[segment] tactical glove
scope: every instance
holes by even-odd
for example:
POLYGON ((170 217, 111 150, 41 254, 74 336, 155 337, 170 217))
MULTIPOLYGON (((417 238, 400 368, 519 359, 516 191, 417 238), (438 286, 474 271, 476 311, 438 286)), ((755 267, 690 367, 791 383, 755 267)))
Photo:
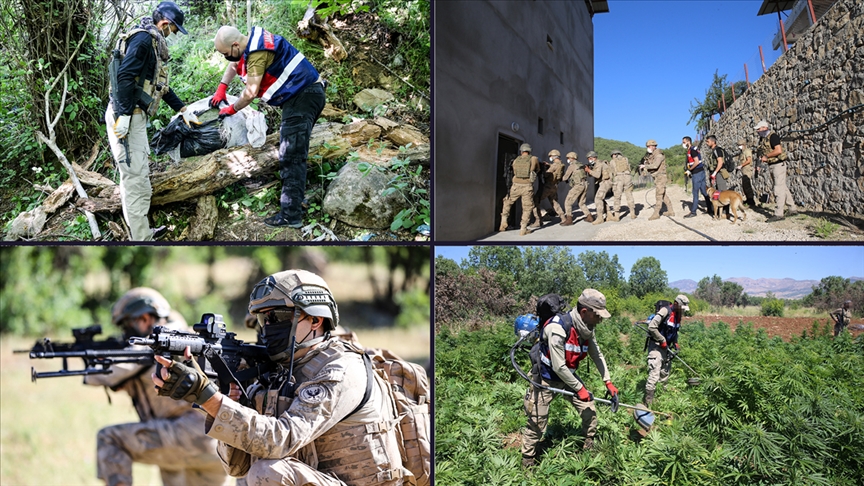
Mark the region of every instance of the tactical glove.
POLYGON ((236 114, 237 112, 235 109, 233 104, 232 104, 225 108, 222 108, 219 113, 219 118, 223 118, 226 116, 231 116, 236 114))
MULTIPOLYGON (((183 363, 174 361, 168 368, 169 376, 165 381, 162 387, 157 387, 158 395, 167 396, 175 400, 183 399, 188 402, 202 405, 219 390, 207 377, 193 359, 183 363)), ((161 378, 161 364, 156 369, 156 375, 161 378)))
POLYGON ((115 119, 113 130, 118 139, 122 139, 127 136, 129 129, 130 121, 132 116, 126 115, 121 115, 115 119))
POLYGON ((583 387, 579 389, 576 393, 577 397, 579 400, 587 402, 592 400, 591 394, 588 392, 587 388, 583 386, 583 387))
POLYGON ((226 92, 228 85, 223 82, 220 82, 219 86, 211 99, 209 103, 212 108, 219 108, 220 104, 227 101, 226 92))

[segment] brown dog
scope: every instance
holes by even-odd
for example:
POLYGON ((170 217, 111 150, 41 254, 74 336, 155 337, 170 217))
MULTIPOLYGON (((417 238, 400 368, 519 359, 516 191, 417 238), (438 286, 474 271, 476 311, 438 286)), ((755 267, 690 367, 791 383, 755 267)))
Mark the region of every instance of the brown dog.
POLYGON ((707 192, 714 209, 714 219, 719 219, 719 214, 721 207, 728 206, 733 215, 732 224, 736 224, 738 216, 736 211, 740 209, 742 215, 742 221, 746 221, 746 215, 743 208, 743 199, 740 194, 732 190, 720 191, 716 194, 718 191, 712 187, 708 187, 707 192))

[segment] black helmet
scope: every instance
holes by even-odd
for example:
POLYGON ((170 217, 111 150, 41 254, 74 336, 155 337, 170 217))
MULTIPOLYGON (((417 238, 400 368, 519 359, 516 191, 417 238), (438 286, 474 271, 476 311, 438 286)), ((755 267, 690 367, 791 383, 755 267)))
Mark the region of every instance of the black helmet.
POLYGON ((188 32, 183 28, 184 14, 174 2, 164 1, 157 5, 155 12, 159 12, 164 18, 172 22, 178 29, 181 33, 188 35, 188 32))

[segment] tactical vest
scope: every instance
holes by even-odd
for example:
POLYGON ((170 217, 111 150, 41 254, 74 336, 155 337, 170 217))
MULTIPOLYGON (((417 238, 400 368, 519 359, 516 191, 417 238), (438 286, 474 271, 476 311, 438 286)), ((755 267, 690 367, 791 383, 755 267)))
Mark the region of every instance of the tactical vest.
POLYGON ((665 307, 668 311, 666 315, 658 326, 658 331, 666 339, 668 346, 676 342, 677 342, 679 329, 680 329, 680 318, 674 314, 670 305, 665 307), (673 316, 677 321, 676 323, 673 319, 673 316))
MULTIPOLYGON (((770 145, 770 137, 773 132, 769 131, 767 135, 760 140, 760 148, 759 152, 761 155, 765 155, 773 151, 774 148, 770 145)), ((768 164, 772 164, 787 161, 787 155, 784 149, 779 156, 774 157, 770 157, 766 160, 768 164)))
MULTIPOLYGON (((568 369, 573 370, 577 369, 580 361, 586 357, 588 349, 588 344, 582 342, 570 315, 567 313, 562 313, 548 320, 544 326, 552 322, 560 324, 564 330, 566 338, 565 343, 565 363, 568 369)), ((552 368, 548 342, 544 337, 540 342, 540 373, 543 379, 559 381, 561 380, 552 368)))
POLYGON ((602 182, 606 182, 611 180, 611 167, 608 161, 603 161, 597 162, 597 169, 601 171, 600 177, 594 176, 595 178, 599 178, 602 182))
POLYGON ((586 177, 584 170, 582 165, 575 161, 571 167, 572 170, 569 177, 568 182, 571 188, 582 184, 586 177))
POLYGON ((249 54, 258 51, 269 51, 275 54, 272 64, 267 67, 260 83, 258 94, 261 100, 272 106, 280 106, 288 99, 319 79, 319 74, 309 61, 297 49, 281 36, 269 32, 260 27, 253 27, 245 50, 236 66, 237 72, 246 83, 246 62, 249 54))
MULTIPOLYGON (((136 28, 120 36, 117 42, 117 48, 121 54, 121 56, 125 58, 127 46, 127 40, 137 33, 146 32, 150 35, 156 61, 152 81, 148 80, 145 75, 143 82, 140 77, 135 78, 138 85, 142 87, 142 92, 139 99, 147 103, 146 114, 152 117, 157 113, 159 104, 162 98, 169 90, 168 73, 164 66, 158 51, 158 41, 155 34, 151 30, 140 28, 136 28)), ((114 93, 114 87, 110 85, 109 79, 109 89, 114 93)))
POLYGON ((625 157, 621 156, 613 157, 612 162, 611 162, 614 168, 615 173, 625 173, 629 174, 630 172, 629 160, 625 157))
POLYGON ((545 185, 554 187, 561 181, 563 174, 564 167, 560 160, 554 161, 547 172, 548 175, 545 180, 545 185))
POLYGON ((531 155, 521 155, 515 159, 512 164, 514 176, 523 179, 530 179, 533 172, 531 169, 531 155))
MULTIPOLYGON (((334 474, 349 486, 375 485, 404 477, 414 479, 403 467, 392 467, 402 464, 396 432, 399 416, 388 420, 382 417, 379 423, 346 423, 356 410, 306 446, 297 454, 297 459, 324 473, 334 474)), ((296 366, 294 375, 298 391, 302 393, 302 384, 318 378, 325 366, 356 352, 340 341, 334 339, 309 353, 314 353, 309 361, 296 366)), ((255 393, 254 404, 257 411, 266 416, 279 417, 290 407, 294 399, 287 383, 287 368, 282 374, 269 379, 269 390, 260 389, 255 393)), ((396 408, 390 386, 384 383, 382 378, 375 373, 366 376, 375 380, 373 384, 381 391, 384 400, 395 413, 396 408)), ((306 356, 301 361, 310 358, 306 356)))
POLYGON ((660 163, 658 167, 652 169, 647 167, 648 166, 653 164, 653 159, 664 153, 659 149, 655 149, 653 153, 647 155, 645 159, 646 170, 652 175, 657 174, 666 174, 666 163, 665 159, 660 163))

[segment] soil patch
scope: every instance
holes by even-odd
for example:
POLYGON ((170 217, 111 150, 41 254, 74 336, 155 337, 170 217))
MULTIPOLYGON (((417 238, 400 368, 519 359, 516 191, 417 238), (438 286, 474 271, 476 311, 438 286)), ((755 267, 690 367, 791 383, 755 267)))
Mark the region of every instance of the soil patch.
MULTIPOLYGON (((708 326, 721 321, 728 324, 734 330, 739 324, 753 323, 754 328, 764 328, 769 336, 773 337, 778 336, 787 341, 796 336, 801 336, 804 331, 811 332, 814 321, 818 322, 818 327, 820 331, 827 325, 830 333, 833 329, 833 321, 829 318, 803 317, 780 317, 758 316, 735 316, 701 315, 696 317, 684 318, 685 323, 688 321, 703 320, 708 326)), ((853 319, 852 324, 846 329, 855 337, 862 334, 864 330, 852 326, 861 325, 861 321, 853 319)))

